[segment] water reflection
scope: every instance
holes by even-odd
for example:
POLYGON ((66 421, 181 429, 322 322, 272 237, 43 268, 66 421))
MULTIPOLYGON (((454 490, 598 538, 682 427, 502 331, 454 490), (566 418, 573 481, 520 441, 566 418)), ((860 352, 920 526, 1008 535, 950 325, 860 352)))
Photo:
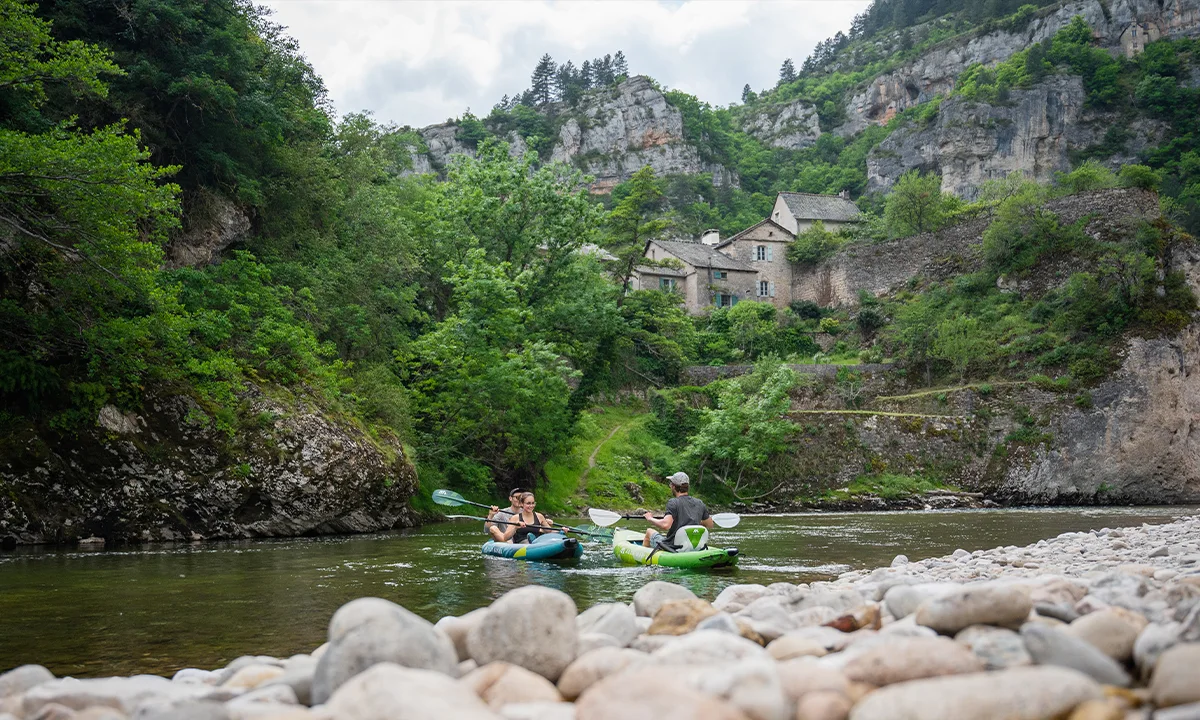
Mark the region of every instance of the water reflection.
POLYGON ((1185 508, 1073 508, 1069 509, 802 515, 746 517, 736 529, 714 532, 714 543, 741 549, 740 567, 711 573, 615 565, 608 547, 589 542, 583 559, 570 564, 530 563, 481 555, 482 536, 476 523, 445 523, 402 532, 350 537, 151 546, 145 549, 66 551, 30 548, 0 553, 0 671, 25 662, 41 662, 58 674, 93 675, 144 672, 169 673, 182 666, 216 667, 249 652, 284 656, 312 649, 323 641, 330 615, 344 602, 367 594, 388 598, 430 619, 482 607, 512 588, 535 584, 568 592, 581 609, 598 602, 626 601, 647 581, 658 578, 678 582, 709 599, 730 583, 800 581, 827 578, 850 568, 886 565, 900 552, 912 559, 1010 544, 1021 545, 1064 532, 1163 521, 1195 511, 1185 508))

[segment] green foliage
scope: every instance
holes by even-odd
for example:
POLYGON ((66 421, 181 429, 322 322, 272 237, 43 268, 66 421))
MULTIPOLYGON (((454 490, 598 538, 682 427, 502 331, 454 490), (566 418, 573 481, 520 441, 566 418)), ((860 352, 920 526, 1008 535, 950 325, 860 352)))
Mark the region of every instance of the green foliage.
POLYGON ((936 326, 930 351, 931 357, 947 361, 964 379, 970 366, 985 364, 996 351, 994 341, 981 331, 979 321, 972 317, 957 317, 944 320, 936 326))
POLYGON ((1131 164, 1122 166, 1118 174, 1119 184, 1123 187, 1129 187, 1157 191, 1162 181, 1162 173, 1144 165, 1131 164))
POLYGON ((936 479, 921 475, 902 475, 890 473, 880 473, 869 475, 860 475, 847 487, 851 495, 871 494, 887 500, 895 500, 922 494, 928 491, 947 487, 936 479))
POLYGON ((697 469, 697 484, 703 485, 706 475, 712 477, 736 495, 761 479, 758 475, 773 456, 786 450, 788 439, 798 430, 798 426, 786 418, 790 405, 790 392, 800 381, 795 371, 776 361, 765 361, 756 365, 754 373, 721 383, 715 409, 705 409, 702 428, 689 439, 683 456, 697 469))
POLYGON ((788 244, 786 251, 788 260, 798 265, 805 266, 817 265, 835 253, 845 241, 844 237, 839 233, 827 231, 822 221, 816 219, 810 227, 799 233, 794 241, 788 244))
POLYGON ((1117 178, 1110 170, 1093 160, 1088 160, 1070 173, 1056 173, 1056 183, 1065 193, 1071 194, 1110 188, 1117 186, 1117 178))
POLYGON ((960 204, 957 199, 941 191, 941 176, 934 174, 923 175, 916 169, 902 174, 886 199, 885 220, 892 237, 904 237, 919 233, 935 231, 944 225, 948 215, 960 204))
POLYGON ((1039 187, 1028 187, 998 204, 992 223, 984 233, 983 244, 983 255, 987 269, 997 274, 1019 272, 1030 269, 1046 254, 1074 249, 1085 249, 1089 240, 1078 225, 1062 226, 1055 215, 1044 208, 1045 194, 1039 187))

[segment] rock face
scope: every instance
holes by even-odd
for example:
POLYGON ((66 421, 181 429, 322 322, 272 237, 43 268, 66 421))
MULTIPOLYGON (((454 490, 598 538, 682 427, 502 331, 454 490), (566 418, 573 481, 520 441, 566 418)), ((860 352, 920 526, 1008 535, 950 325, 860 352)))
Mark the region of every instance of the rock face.
POLYGON ((1162 37, 1195 35, 1200 28, 1200 3, 1195 0, 1118 0, 1106 3, 1099 0, 1076 0, 1040 12, 1024 27, 981 32, 936 46, 915 60, 870 81, 864 89, 849 98, 845 107, 847 121, 834 132, 849 137, 872 124, 884 124, 901 111, 951 91, 958 74, 974 63, 992 64, 1003 60, 1033 44, 1050 37, 1078 14, 1084 18, 1101 44, 1131 55, 1140 50, 1146 41, 1162 37))
POLYGON ((755 106, 755 111, 740 118, 743 131, 772 147, 799 150, 813 145, 821 134, 816 108, 800 100, 769 106, 755 106))
POLYGON ((22 543, 63 542, 95 536, 112 540, 183 540, 203 538, 283 536, 373 531, 414 525, 418 519, 408 504, 418 482, 399 442, 385 443, 371 438, 358 428, 334 421, 301 399, 283 400, 277 393, 269 397, 251 385, 242 397, 246 408, 234 440, 225 435, 189 396, 153 396, 139 413, 107 412, 105 424, 65 440, 51 431, 27 427, 0 438, 0 452, 8 461, 0 472, 0 541, 8 537, 22 543))
POLYGON ((187 203, 183 232, 171 240, 165 251, 165 265, 171 268, 206 265, 214 261, 221 252, 230 246, 247 238, 251 229, 251 220, 243 210, 227 198, 208 192, 201 192, 196 198, 187 203))
MULTIPOLYGON (((605 192, 643 167, 652 167, 657 175, 711 173, 714 186, 737 185, 736 177, 721 165, 704 160, 699 150, 684 139, 682 114, 647 77, 635 76, 616 85, 590 93, 575 109, 556 103, 544 109, 553 119, 558 128, 558 135, 549 157, 550 161, 570 164, 595 177, 593 192, 605 192)), ((413 173, 435 172, 447 165, 452 154, 474 155, 474 150, 457 139, 458 127, 452 123, 429 126, 419 131, 428 151, 413 153, 413 173)), ((784 118, 781 112, 780 132, 796 134, 804 123, 800 116, 784 118)), ((512 132, 507 139, 510 144, 510 154, 523 154, 527 148, 521 137, 512 132)))

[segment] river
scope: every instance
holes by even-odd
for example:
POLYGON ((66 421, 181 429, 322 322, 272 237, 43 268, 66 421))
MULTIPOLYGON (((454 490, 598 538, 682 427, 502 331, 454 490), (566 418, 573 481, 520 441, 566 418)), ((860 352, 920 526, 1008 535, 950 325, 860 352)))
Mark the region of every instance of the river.
POLYGON ((143 673, 170 674, 182 667, 218 668, 241 654, 288 655, 310 651, 324 641, 329 617, 344 601, 370 595, 388 598, 432 620, 483 606, 510 589, 535 582, 570 593, 581 610, 597 602, 626 601, 649 579, 662 578, 685 584, 708 599, 729 583, 825 580, 848 569, 886 565, 901 552, 913 560, 967 550, 1026 544, 1064 532, 1164 522, 1197 510, 1183 507, 1138 507, 817 514, 745 517, 738 528, 714 531, 713 545, 739 547, 742 559, 738 568, 706 573, 617 566, 605 546, 589 545, 584 558, 569 566, 482 557, 479 524, 465 521, 436 524, 411 530, 359 536, 160 545, 97 551, 26 548, 0 553, 0 672, 24 663, 42 663, 57 675, 92 676, 143 673))

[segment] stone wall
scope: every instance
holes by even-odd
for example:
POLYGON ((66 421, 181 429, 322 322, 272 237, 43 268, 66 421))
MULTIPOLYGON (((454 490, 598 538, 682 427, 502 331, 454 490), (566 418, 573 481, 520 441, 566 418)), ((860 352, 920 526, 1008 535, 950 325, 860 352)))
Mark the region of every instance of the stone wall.
MULTIPOLYGON (((975 270, 979 267, 982 236, 991 219, 980 218, 938 231, 880 243, 855 243, 844 248, 829 260, 817 266, 795 271, 791 297, 797 300, 807 300, 826 306, 857 305, 860 291, 879 296, 899 288, 910 279, 918 276, 940 278, 975 270)), ((1158 212, 1157 195, 1147 191, 1128 189, 1114 189, 1079 194, 1051 201, 1045 207, 1059 216, 1063 223, 1071 223, 1091 214, 1096 216, 1089 226, 1089 232, 1101 232, 1107 224, 1122 228, 1139 218, 1156 216, 1158 212)))

